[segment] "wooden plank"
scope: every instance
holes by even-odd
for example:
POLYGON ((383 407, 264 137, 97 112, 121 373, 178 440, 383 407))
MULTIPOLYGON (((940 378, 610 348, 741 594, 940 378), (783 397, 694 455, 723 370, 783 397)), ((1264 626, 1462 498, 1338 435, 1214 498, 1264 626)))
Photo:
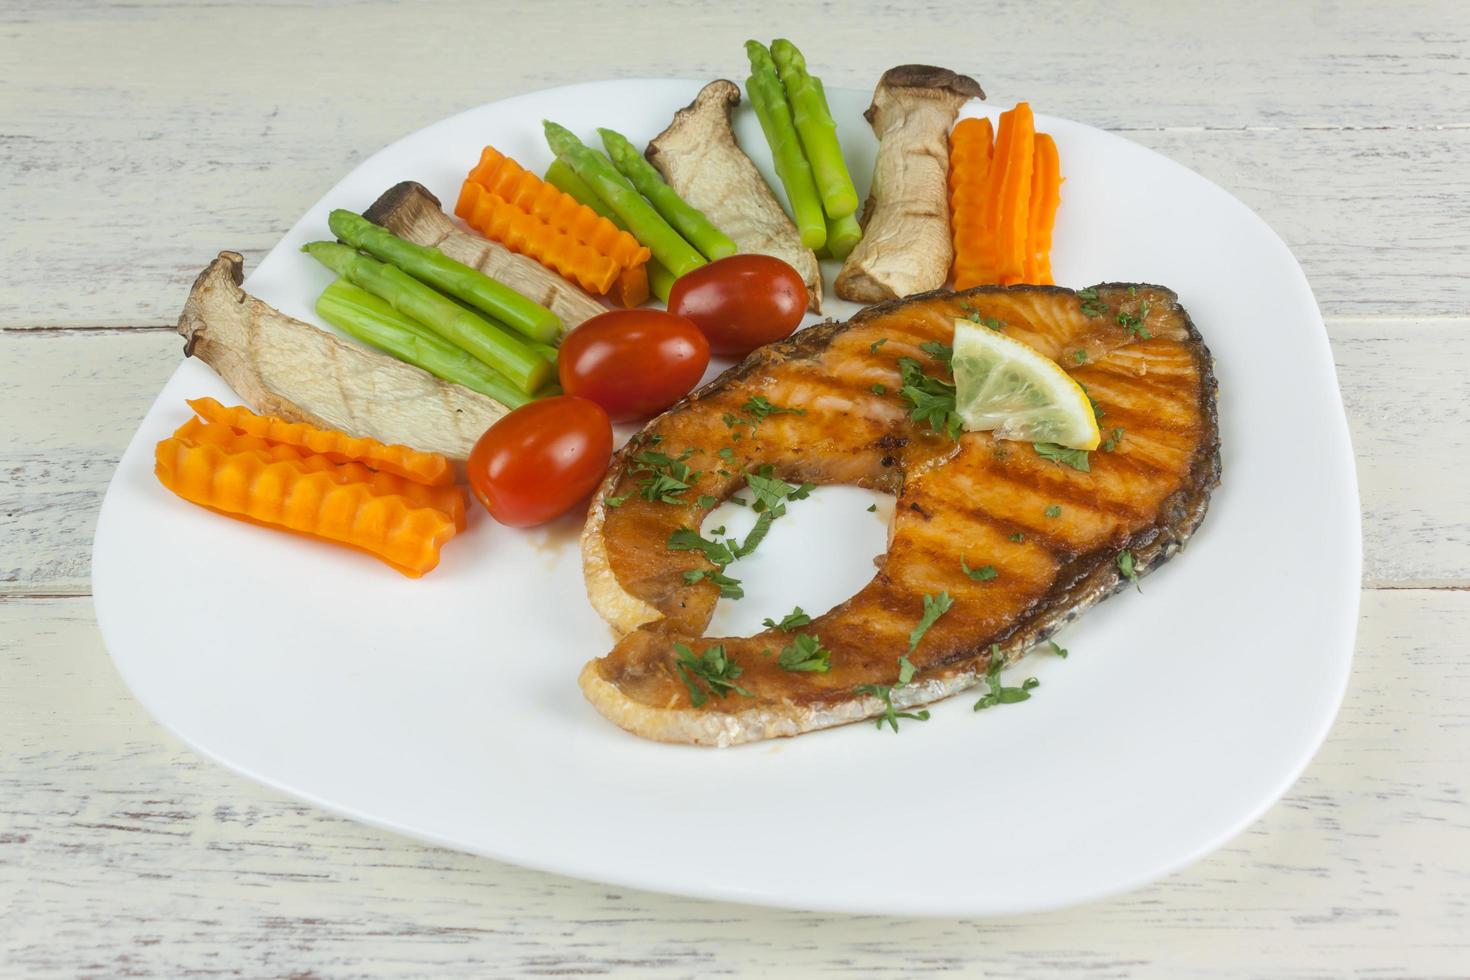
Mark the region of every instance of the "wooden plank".
POLYGON ((1470 640, 1470 592, 1397 590, 1365 593, 1354 680, 1334 732, 1301 781, 1252 829, 1193 867, 1130 894, 1075 910, 994 921, 938 921, 803 914, 681 899, 568 880, 430 847, 335 818, 279 796, 196 757, 147 718, 110 669, 85 600, 0 601, 0 894, 7 897, 0 961, 28 976, 273 974, 290 970, 301 976, 612 975, 654 978, 707 975, 840 976, 926 975, 958 971, 1006 977, 1145 978, 1261 976, 1299 978, 1459 976, 1470 959, 1470 866, 1467 761, 1470 757, 1470 663, 1459 653, 1470 640))
MULTIPOLYGON (((411 30, 397 5, 113 5, 96 10, 32 2, 9 11, 9 30, 0 33, 0 76, 10 108, 0 126, 0 191, 9 223, 0 247, 0 326, 133 326, 171 323, 194 273, 221 248, 236 248, 253 263, 341 175, 384 143, 479 101, 596 77, 745 75, 741 44, 752 27, 747 10, 686 2, 659 16, 679 45, 648 44, 623 10, 580 0, 516 11, 516 36, 557 39, 555 57, 541 44, 505 43, 505 13, 466 1, 414 8, 411 30), (432 65, 421 85, 383 81, 387 61, 401 66, 432 65)), ((1465 195, 1463 162, 1470 153, 1469 31, 1445 3, 1406 13, 1397 6, 1341 4, 1322 9, 1257 0, 1248 5, 1117 7, 1007 1, 978 14, 877 4, 833 42, 831 9, 792 7, 780 27, 801 40, 827 84, 866 88, 894 60, 922 59, 974 69, 1000 105, 1027 97, 1038 109, 1125 132, 1217 180, 1260 212, 1294 246, 1329 313, 1465 314, 1457 280, 1443 274, 1470 251, 1470 195, 1465 195), (1028 27, 992 44, 955 24, 1004 25, 1011 16, 1028 27)))
MULTIPOLYGON (((180 341, 170 332, 0 332, 0 385, 9 392, 6 410, 23 423, 0 433, 0 593, 85 594, 89 588, 88 563, 96 512, 115 464, 136 425, 179 359, 180 341)), ((1470 401, 1465 398, 1461 366, 1470 362, 1470 321, 1343 321, 1332 321, 1330 331, 1358 458, 1365 523, 1365 583, 1374 586, 1470 585, 1470 497, 1470 401)))

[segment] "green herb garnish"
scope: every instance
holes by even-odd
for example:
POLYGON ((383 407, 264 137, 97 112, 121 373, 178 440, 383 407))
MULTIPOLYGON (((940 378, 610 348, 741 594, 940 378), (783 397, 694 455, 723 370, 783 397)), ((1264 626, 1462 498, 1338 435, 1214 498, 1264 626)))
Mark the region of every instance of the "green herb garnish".
POLYGON ((956 411, 956 396, 955 385, 930 376, 923 371, 918 362, 911 358, 900 358, 898 362, 903 381, 901 393, 913 406, 910 415, 911 420, 928 424, 933 431, 946 433, 952 439, 958 438, 963 423, 956 411))
POLYGON ((1008 536, 1008 540, 1015 543, 1022 543, 1025 539, 1024 533, 1020 532, 1016 532, 1008 536))
POLYGON ((870 353, 875 354, 878 352, 879 348, 888 342, 888 338, 882 338, 876 341, 875 341, 870 344, 870 353))
POLYGON ((877 510, 876 504, 870 504, 866 511, 874 514, 877 510))
POLYGON ((1101 300, 1095 287, 1076 291, 1076 295, 1080 302, 1080 311, 1089 318, 1094 318, 1105 314, 1109 309, 1101 300))
POLYGON ((1085 350, 1078 349, 1080 350, 1075 351, 1073 356, 1076 363, 1079 364, 1085 363, 1087 359, 1087 355, 1085 350))
POLYGON ((1137 315, 1130 315, 1121 310, 1117 312, 1116 322, 1127 332, 1134 335, 1143 340, 1151 340, 1151 334, 1144 324, 1149 308, 1148 300, 1144 300, 1139 304, 1137 315))
POLYGON ((1033 444, 1033 448, 1038 455, 1044 458, 1070 467, 1083 472, 1090 472, 1089 455, 1085 450, 1067 448, 1055 443, 1041 442, 1033 444))
POLYGON ((1113 452, 1121 442, 1125 434, 1125 430, 1119 426, 1111 430, 1110 437, 1102 443, 1100 448, 1106 452, 1113 452))
POLYGON ((920 349, 926 353, 932 358, 947 364, 952 363, 953 351, 952 346, 935 341, 929 341, 919 345, 920 349))
POLYGON ((782 618, 779 622, 774 621, 769 617, 762 621, 767 628, 778 629, 788 632, 811 623, 811 618, 797 605, 791 613, 782 618))
POLYGON ((639 487, 639 495, 650 501, 674 504, 685 502, 680 498, 699 478, 701 474, 691 470, 685 461, 693 455, 695 450, 689 449, 676 458, 661 452, 646 450, 634 456, 630 473, 644 475, 639 487))
MULTIPOLYGON (((681 527, 671 534, 667 542, 667 549, 677 551, 699 551, 713 564, 722 568, 732 563, 736 557, 727 542, 717 541, 703 538, 698 532, 686 527, 681 527)), ((722 527, 713 533, 723 533, 722 527)))
POLYGON ((880 383, 874 383, 869 390, 878 395, 883 395, 887 393, 887 387, 880 383))
POLYGON ((691 702, 694 707, 702 707, 709 699, 694 678, 702 679, 711 693, 723 698, 731 691, 743 696, 752 697, 751 693, 734 682, 742 675, 742 669, 727 655, 722 645, 711 646, 697 657, 690 648, 677 642, 673 644, 677 655, 675 666, 690 694, 691 702))
POLYGON ((910 633, 907 652, 899 658, 899 685, 908 684, 917 668, 909 659, 908 654, 914 652, 923 637, 935 622, 952 607, 953 601, 947 592, 941 592, 936 596, 924 595, 923 600, 923 610, 919 622, 910 633))
POLYGON ((627 495, 611 497, 604 497, 604 503, 607 507, 614 508, 619 507, 627 500, 627 495))
POLYGON ((1005 666, 1004 658, 1000 656, 999 645, 991 645, 991 661, 986 674, 988 693, 980 698, 974 705, 973 710, 978 711, 999 704, 1017 703, 1029 699, 1031 690, 1039 686, 1039 680, 1034 677, 1027 678, 1020 687, 1003 687, 1000 682, 1000 674, 1005 666))
POLYGON ((1047 507, 1044 512, 1046 517, 1054 519, 1060 517, 1063 509, 1058 505, 1053 504, 1047 507))
POLYGON ((1061 647, 1055 640, 1047 640, 1052 653, 1063 659, 1068 658, 1068 649, 1061 647))
POLYGON ((1141 587, 1135 564, 1134 558, 1129 550, 1123 550, 1117 556, 1116 563, 1120 573, 1134 584, 1141 595, 1141 587))
POLYGON ((884 713, 877 718, 875 724, 880 731, 885 724, 890 725, 896 734, 899 730, 898 719, 906 719, 928 721, 930 714, 927 708, 916 712, 897 711, 892 703, 891 697, 892 687, 887 685, 868 684, 854 688, 854 693, 873 695, 881 700, 885 708, 884 713))
POLYGON ((778 657, 778 666, 785 670, 804 672, 827 672, 830 668, 830 651, 823 647, 817 638, 808 634, 796 634, 792 643, 783 648, 778 657))
POLYGON ((995 579, 998 573, 993 565, 986 565, 974 569, 970 568, 962 556, 961 563, 962 570, 969 578, 976 581, 987 581, 995 579))
POLYGON ((742 406, 742 410, 753 422, 756 427, 767 418, 773 415, 783 414, 806 415, 806 408, 791 408, 773 404, 763 396, 758 395, 753 397, 742 406))
POLYGON ((738 599, 743 598, 744 594, 741 581, 728 576, 721 571, 699 570, 690 570, 683 573, 683 580, 685 584, 692 585, 704 580, 708 580, 719 586, 721 598, 738 599))

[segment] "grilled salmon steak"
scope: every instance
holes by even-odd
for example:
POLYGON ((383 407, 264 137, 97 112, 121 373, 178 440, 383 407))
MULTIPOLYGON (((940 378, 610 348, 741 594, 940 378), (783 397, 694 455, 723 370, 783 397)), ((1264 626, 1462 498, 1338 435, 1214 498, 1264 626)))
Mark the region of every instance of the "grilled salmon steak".
POLYGON ((1209 351, 1173 292, 1156 286, 1111 284, 1078 293, 1057 287, 982 287, 959 293, 935 292, 871 307, 844 323, 824 323, 765 347, 657 418, 621 450, 595 499, 583 536, 584 570, 592 603, 622 636, 609 654, 586 665, 579 680, 584 694, 602 714, 631 733, 662 741, 725 746, 883 716, 948 696, 983 680, 994 658, 1014 660, 1080 612, 1168 559, 1200 524, 1220 471, 1215 384, 1209 351), (746 638, 702 636, 721 593, 720 554, 691 541, 713 504, 741 491, 806 484, 854 484, 898 495, 888 548, 873 579, 853 597, 791 632, 774 629, 746 638), (957 317, 984 323, 1054 359, 1084 387, 1096 406, 1105 442, 1077 468, 1038 453, 1031 443, 999 441, 987 433, 935 431, 905 393, 900 359, 911 359, 935 379, 949 379, 941 345, 951 344, 957 317), (952 603, 912 647, 909 636, 944 593, 952 603), (808 653, 821 648, 800 670, 803 652, 776 657, 801 634, 808 653))

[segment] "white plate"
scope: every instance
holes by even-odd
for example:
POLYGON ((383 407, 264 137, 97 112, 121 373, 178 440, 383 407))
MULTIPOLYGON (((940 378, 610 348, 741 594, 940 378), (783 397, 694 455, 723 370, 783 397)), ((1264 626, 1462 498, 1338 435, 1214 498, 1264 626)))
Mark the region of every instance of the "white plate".
MULTIPOLYGON (((186 418, 185 397, 232 395, 199 361, 181 363, 124 455, 101 512, 93 560, 97 617, 117 667, 144 706, 195 749, 256 780, 341 814, 441 844, 549 871, 694 896, 821 910, 918 915, 988 915, 1063 906, 1131 888, 1198 858, 1254 821, 1296 779, 1327 731, 1346 685, 1356 621, 1361 544, 1354 467, 1327 340, 1310 288, 1286 247, 1247 207, 1201 177, 1136 144, 1079 124, 1039 115, 1038 127, 1056 136, 1066 179, 1054 259, 1062 284, 1141 279, 1175 288, 1217 358, 1225 478, 1188 552, 1066 631, 1070 660, 1036 654, 1011 672, 1043 681, 1030 702, 976 714, 962 695, 895 735, 864 725, 723 751, 644 743, 607 723, 583 701, 574 681, 581 664, 610 648, 609 634, 584 598, 573 521, 527 533, 500 528, 482 516, 446 548, 440 568, 415 583, 358 554, 231 522, 178 500, 152 478, 152 446, 186 418)), ((476 108, 415 133, 368 159, 315 205, 248 278, 249 291, 305 320, 329 275, 295 249, 325 232, 330 207, 362 209, 395 181, 418 179, 448 203, 485 142, 537 169, 549 162, 538 123, 552 117, 590 139, 600 124, 646 141, 698 90, 693 82, 637 79, 558 88, 476 108)), ((715 628, 746 629, 799 603, 814 613, 853 593, 870 574, 885 532, 864 491, 832 487, 784 518, 741 572, 751 594, 719 612, 715 628)), ((875 143, 860 115, 868 93, 830 93, 858 186, 866 186, 875 143)), ((748 108, 739 110, 740 142, 769 171, 769 157, 748 108)))

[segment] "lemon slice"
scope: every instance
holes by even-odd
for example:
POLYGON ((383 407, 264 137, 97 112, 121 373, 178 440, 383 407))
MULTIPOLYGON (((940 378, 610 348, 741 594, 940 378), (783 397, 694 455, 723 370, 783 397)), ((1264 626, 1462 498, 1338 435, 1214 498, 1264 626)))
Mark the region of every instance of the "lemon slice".
POLYGON ((1094 450, 1100 445, 1100 434, 1092 406, 1083 388, 1058 365, 1029 346, 966 319, 956 319, 952 361, 956 390, 956 410, 967 430, 993 432, 996 438, 1035 442, 1052 442, 1071 449, 1094 450))

